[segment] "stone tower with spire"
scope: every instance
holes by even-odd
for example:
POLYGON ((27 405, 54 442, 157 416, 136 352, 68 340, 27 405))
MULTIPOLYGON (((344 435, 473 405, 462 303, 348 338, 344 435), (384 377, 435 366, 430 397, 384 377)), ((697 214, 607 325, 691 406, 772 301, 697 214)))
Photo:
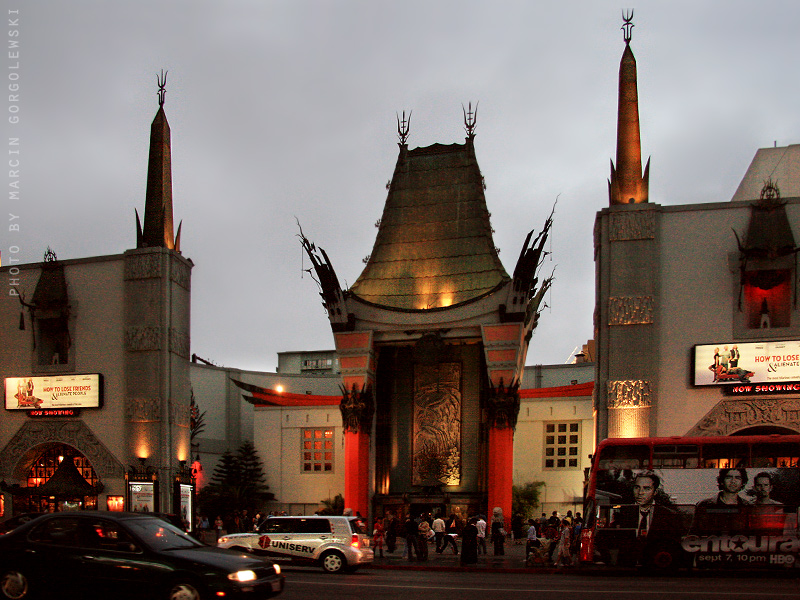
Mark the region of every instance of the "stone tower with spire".
POLYGON ((649 202, 648 184, 649 160, 642 176, 636 62, 630 46, 633 12, 622 15, 625 46, 620 64, 616 164, 612 160, 609 184, 609 206, 598 213, 595 224, 596 299, 595 316, 595 336, 597 348, 595 402, 598 441, 610 437, 632 437, 656 435, 656 391, 659 374, 658 325, 661 293, 658 274, 660 250, 660 207, 649 202))
POLYGON ((163 73, 159 79, 159 107, 152 124, 143 226, 136 211, 137 249, 125 252, 125 328, 126 414, 129 436, 128 447, 132 465, 140 466, 160 483, 156 501, 163 513, 177 509, 175 481, 191 481, 187 464, 191 464, 189 431, 190 413, 189 354, 191 261, 180 255, 180 226, 176 236, 173 232, 173 212, 170 129, 164 109, 165 77, 163 73))
POLYGON ((619 85, 616 164, 611 161, 611 175, 608 183, 610 205, 644 203, 648 202, 649 158, 643 174, 642 169, 636 59, 630 47, 633 11, 625 17, 623 26, 625 46, 619 69, 619 85))

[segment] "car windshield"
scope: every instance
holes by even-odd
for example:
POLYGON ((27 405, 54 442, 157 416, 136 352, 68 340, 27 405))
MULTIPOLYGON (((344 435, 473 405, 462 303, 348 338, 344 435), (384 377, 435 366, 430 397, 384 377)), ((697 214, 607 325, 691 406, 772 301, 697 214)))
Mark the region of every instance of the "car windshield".
POLYGON ((174 526, 158 518, 151 517, 143 518, 131 519, 125 522, 133 532, 145 543, 153 549, 162 550, 170 550, 203 546, 203 544, 192 538, 174 526))

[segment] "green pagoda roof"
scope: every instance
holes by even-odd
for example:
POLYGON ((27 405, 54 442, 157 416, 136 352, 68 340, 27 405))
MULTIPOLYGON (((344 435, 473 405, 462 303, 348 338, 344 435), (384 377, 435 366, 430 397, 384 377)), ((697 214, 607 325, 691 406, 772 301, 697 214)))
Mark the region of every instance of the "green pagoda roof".
POLYGON ((484 192, 483 179, 476 160, 472 138, 467 138, 465 144, 444 145, 440 144, 409 150, 402 144, 373 249, 362 273, 348 292, 361 300, 384 307, 409 310, 424 310, 451 306, 474 300, 489 293, 510 280, 499 259, 494 243, 484 192))

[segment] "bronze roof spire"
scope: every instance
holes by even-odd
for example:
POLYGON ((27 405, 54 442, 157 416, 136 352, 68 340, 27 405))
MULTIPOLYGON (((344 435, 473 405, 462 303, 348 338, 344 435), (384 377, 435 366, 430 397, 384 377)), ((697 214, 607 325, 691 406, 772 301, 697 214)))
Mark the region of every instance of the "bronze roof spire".
POLYGON ((144 219, 144 227, 140 222, 138 212, 136 212, 137 226, 137 248, 150 247, 165 247, 180 252, 180 224, 176 237, 173 231, 173 212, 171 166, 171 147, 170 128, 163 107, 165 100, 166 73, 162 70, 157 79, 159 108, 151 126, 150 145, 144 219))
POLYGON ((633 10, 628 13, 623 13, 623 37, 626 45, 620 63, 619 78, 618 116, 616 165, 611 160, 611 176, 609 180, 609 199, 611 205, 648 202, 649 174, 649 158, 642 176, 641 150, 636 61, 630 46, 632 28, 633 10))

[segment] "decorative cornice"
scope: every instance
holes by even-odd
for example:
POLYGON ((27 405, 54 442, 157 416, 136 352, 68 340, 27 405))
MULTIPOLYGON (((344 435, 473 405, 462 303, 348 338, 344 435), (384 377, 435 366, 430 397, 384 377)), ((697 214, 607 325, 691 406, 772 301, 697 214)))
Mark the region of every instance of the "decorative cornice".
POLYGON ((342 399, 340 405, 340 410, 342 417, 343 426, 345 432, 371 434, 373 416, 375 412, 375 404, 372 389, 369 385, 361 389, 354 385, 349 391, 342 386, 342 399))
POLYGON ((640 296, 636 297, 609 297, 608 302, 608 325, 631 325, 652 324, 654 312, 655 302, 652 296, 640 296))
POLYGON ((31 452, 52 443, 62 443, 72 446, 88 458, 99 477, 123 477, 124 467, 114 456, 95 436, 87 425, 81 420, 34 420, 24 423, 0 453, 0 477, 8 479, 19 480, 27 476, 27 469, 36 457, 31 452))
POLYGON ((628 408, 651 407, 653 402, 650 382, 645 380, 611 380, 607 382, 607 408, 611 409, 620 408, 628 408))
POLYGON ((653 239, 655 238, 655 212, 651 210, 633 210, 635 211, 615 212, 610 215, 609 226, 609 241, 623 241, 653 239))
POLYGON ((159 399, 155 398, 128 398, 126 405, 126 418, 129 423, 138 423, 157 422, 161 421, 161 403, 159 399))
POLYGON ((171 255, 171 280, 181 287, 190 292, 191 276, 191 267, 187 262, 176 255, 171 255))
POLYGON ((135 280, 161 277, 162 273, 162 268, 161 253, 155 252, 131 254, 126 255, 124 276, 125 280, 135 280))
MULTIPOLYGON (((163 345, 161 328, 152 326, 133 326, 125 328, 125 347, 126 351, 134 352, 143 351, 157 351, 162 349, 163 345)), ((186 355, 188 358, 188 350, 186 355)))
POLYGON ((487 404, 488 422, 490 427, 498 429, 510 428, 515 429, 519 413, 520 407, 519 382, 514 383, 505 387, 501 379, 500 385, 497 387, 490 386, 487 396, 487 404))
POLYGON ((686 434, 690 436, 715 436, 730 435, 748 427, 770 425, 793 429, 796 433, 800 433, 800 398, 737 398, 735 399, 724 399, 719 402, 686 434))
POLYGON ((174 328, 170 328, 169 332, 170 336, 170 351, 184 358, 188 359, 190 354, 190 337, 187 332, 178 330, 174 328))

